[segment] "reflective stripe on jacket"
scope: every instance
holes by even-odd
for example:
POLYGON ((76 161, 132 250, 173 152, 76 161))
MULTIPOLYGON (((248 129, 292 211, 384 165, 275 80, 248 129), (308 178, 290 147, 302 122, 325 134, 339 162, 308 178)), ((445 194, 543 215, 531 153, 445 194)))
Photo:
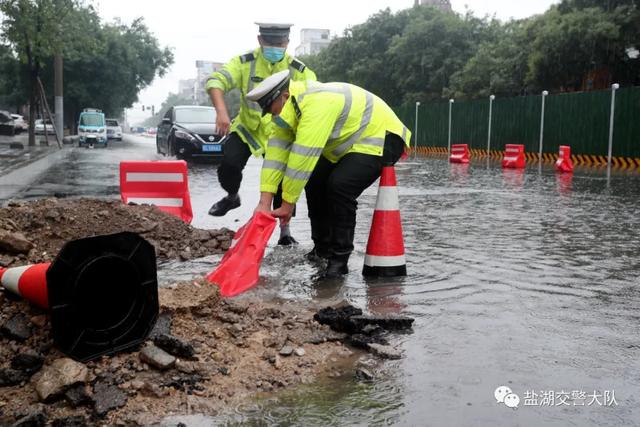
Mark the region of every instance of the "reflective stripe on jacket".
POLYGON ((313 171, 321 154, 334 164, 347 154, 353 152, 382 157, 386 133, 392 133, 401 137, 408 147, 412 134, 386 103, 374 94, 354 85, 343 83, 290 82, 290 97, 279 116, 273 118, 275 129, 269 140, 261 174, 261 191, 275 193, 280 182, 283 182, 283 199, 291 204, 297 201, 313 171))
POLYGON ((241 102, 239 115, 233 121, 230 132, 237 132, 243 141, 248 144, 253 154, 258 156, 263 153, 270 133, 272 129, 271 118, 269 114, 262 117, 261 108, 257 103, 246 99, 246 94, 254 88, 260 82, 271 75, 290 68, 292 80, 316 80, 315 73, 298 60, 286 54, 284 59, 276 64, 272 64, 263 57, 261 47, 251 52, 235 57, 219 70, 212 73, 206 82, 205 89, 207 94, 211 88, 220 89, 226 93, 233 89, 239 89, 241 93, 241 102))

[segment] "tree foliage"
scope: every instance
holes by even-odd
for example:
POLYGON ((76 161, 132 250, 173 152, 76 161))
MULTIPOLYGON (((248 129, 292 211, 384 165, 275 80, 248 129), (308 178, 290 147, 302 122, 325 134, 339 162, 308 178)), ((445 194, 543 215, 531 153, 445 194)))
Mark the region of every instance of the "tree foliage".
POLYGON ((38 80, 46 60, 56 54, 62 54, 66 42, 73 43, 70 33, 65 30, 66 25, 72 26, 74 12, 78 6, 77 0, 0 0, 0 12, 3 18, 1 29, 3 39, 11 46, 22 63, 26 65, 26 70, 28 86, 30 111, 29 118, 29 145, 35 145, 34 123, 38 90, 38 80))
MULTIPOLYGON (((13 79, 30 94, 31 120, 35 114, 33 107, 35 103, 35 81, 40 76, 52 102, 53 96, 53 56, 60 53, 64 57, 65 117, 67 125, 73 126, 81 109, 88 107, 100 108, 110 115, 117 115, 137 101, 137 94, 152 82, 156 75, 163 76, 173 61, 173 53, 167 48, 161 48, 157 40, 139 17, 129 25, 118 21, 106 24, 102 22, 93 7, 79 0, 0 0, 0 12, 2 16, 2 38, 11 49, 7 57, 0 47, 0 69, 17 66, 12 61, 18 60, 25 66, 21 67, 21 78, 13 79)), ((12 102, 27 103, 26 99, 18 100, 17 95, 9 97, 12 102)))
MULTIPOLYGON (((65 108, 68 112, 67 117, 72 123, 76 120, 82 108, 91 107, 102 109, 108 116, 119 116, 124 108, 131 107, 137 100, 138 93, 150 84, 156 75, 163 76, 173 61, 173 55, 169 49, 159 47, 157 42, 141 19, 137 19, 129 26, 120 22, 104 25, 97 23, 93 29, 95 37, 86 49, 78 49, 73 57, 65 58, 64 68, 65 82, 65 108)), ((52 82, 54 76, 48 76, 47 81, 52 82)))
POLYGON ((484 97, 492 94, 508 96, 536 93, 540 90, 569 91, 588 89, 592 74, 605 75, 608 83, 615 81, 625 85, 640 84, 640 59, 633 59, 628 52, 634 48, 640 49, 640 13, 636 0, 564 0, 543 13, 526 19, 501 22, 492 17, 477 18, 470 13, 447 13, 428 6, 419 6, 393 13, 388 9, 371 16, 366 22, 347 29, 341 37, 334 39, 329 47, 317 55, 304 58, 323 81, 346 81, 365 87, 394 105, 407 102, 453 97, 484 97))

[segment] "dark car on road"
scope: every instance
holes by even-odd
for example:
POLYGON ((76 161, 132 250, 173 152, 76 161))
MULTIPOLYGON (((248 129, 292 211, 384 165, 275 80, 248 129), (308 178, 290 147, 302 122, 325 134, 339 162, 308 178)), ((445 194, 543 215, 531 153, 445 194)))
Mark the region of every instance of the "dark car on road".
POLYGON ((215 122, 217 113, 213 107, 199 106, 175 106, 169 109, 158 126, 156 138, 157 152, 169 156, 175 156, 180 159, 199 157, 222 157, 223 149, 220 136, 216 134, 215 122))
POLYGON ((6 135, 13 136, 15 133, 15 125, 14 121, 9 112, 4 111, 0 111, 0 135, 6 135))

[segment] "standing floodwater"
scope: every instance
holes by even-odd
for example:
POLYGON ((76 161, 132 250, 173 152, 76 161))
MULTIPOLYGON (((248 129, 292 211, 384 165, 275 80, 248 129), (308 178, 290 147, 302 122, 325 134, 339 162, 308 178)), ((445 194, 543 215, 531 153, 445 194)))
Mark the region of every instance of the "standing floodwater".
MULTIPOLYGON (((250 294, 313 301, 320 307, 345 299, 373 313, 398 313, 415 317, 414 333, 391 338, 404 352, 404 359, 373 366, 377 379, 371 384, 340 378, 307 385, 242 408, 232 408, 218 419, 189 418, 188 426, 227 423, 276 423, 299 425, 374 425, 393 423, 404 425, 467 426, 521 425, 526 426, 628 426, 639 424, 640 358, 640 173, 613 173, 608 180, 606 170, 577 170, 574 175, 558 175, 550 168, 529 167, 526 171, 502 170, 498 164, 449 165, 444 158, 427 158, 398 164, 397 169, 409 275, 400 279, 364 281, 361 271, 377 187, 373 186, 361 197, 354 253, 346 280, 317 284, 314 278, 320 270, 303 258, 311 246, 304 198, 298 205, 298 216, 292 220, 292 232, 302 244, 293 248, 275 248, 276 232, 261 268, 262 283, 250 294), (521 399, 517 410, 497 403, 493 393, 499 386, 506 386, 521 399)), ((103 150, 74 149, 68 161, 53 168, 17 196, 25 198, 53 195, 118 197, 118 160, 156 159, 154 141, 128 136, 122 144, 103 150)), ((257 202, 260 160, 251 159, 241 189, 242 206, 219 219, 205 213, 221 195, 213 164, 189 164, 189 181, 196 227, 236 229, 248 220, 257 202)), ((214 269, 217 258, 160 267, 159 279, 166 284, 214 269)))
POLYGON ((314 298, 320 304, 345 298, 374 313, 394 312, 416 317, 413 334, 394 338, 406 353, 403 361, 386 363, 373 384, 360 384, 350 379, 300 387, 296 391, 237 410, 228 422, 289 422, 296 425, 365 425, 390 423, 442 426, 549 425, 604 426, 636 425, 640 420, 637 394, 640 389, 640 288, 640 175, 614 173, 608 181, 605 171, 576 171, 574 176, 556 174, 551 168, 503 171, 497 164, 450 165, 443 159, 420 159, 397 166, 409 277, 398 279, 366 281, 360 274, 376 189, 372 188, 360 200, 355 256, 350 261, 351 272, 344 282, 315 285, 310 278, 317 270, 303 261, 304 247, 289 251, 276 248, 266 257, 262 270, 266 286, 255 292, 276 293, 291 298, 314 298), (520 399, 518 410, 496 402, 494 392, 499 386, 509 387, 520 399))

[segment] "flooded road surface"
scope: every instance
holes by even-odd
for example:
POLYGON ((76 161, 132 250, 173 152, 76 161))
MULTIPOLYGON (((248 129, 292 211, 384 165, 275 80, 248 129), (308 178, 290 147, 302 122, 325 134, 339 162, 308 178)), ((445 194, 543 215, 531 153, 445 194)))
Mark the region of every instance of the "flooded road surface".
MULTIPOLYGON (((503 171, 498 164, 449 165, 445 159, 421 158, 398 165, 397 170, 409 276, 400 279, 364 280, 361 271, 377 186, 373 186, 361 197, 354 253, 350 262, 351 273, 342 281, 318 284, 314 279, 319 268, 303 260, 304 253, 311 248, 306 210, 302 200, 291 228, 302 245, 292 248, 275 248, 276 230, 261 270, 262 283, 252 294, 314 301, 321 306, 345 299, 373 313, 395 313, 416 317, 413 334, 392 337, 392 342, 404 351, 403 360, 373 365, 377 380, 371 384, 358 383, 350 378, 328 380, 262 399, 216 418, 184 417, 166 420, 168 426, 181 421, 191 425, 229 424, 358 425, 498 426, 631 426, 640 423, 640 190, 640 175, 614 172, 609 180, 605 171, 577 170, 574 176, 557 175, 551 168, 530 168, 525 171, 503 171), (517 410, 496 402, 493 391, 504 385, 520 398, 517 410)), ((128 138, 118 152, 117 143, 92 161, 88 152, 78 153, 75 162, 41 177, 22 197, 35 197, 60 191, 72 195, 118 197, 117 161, 123 157, 155 159, 153 140, 128 138)), ((222 194, 212 164, 189 165, 195 227, 236 229, 248 219, 258 200, 259 160, 249 160, 241 192, 243 206, 222 218, 209 217, 205 211, 222 194)), ((193 262, 193 273, 205 273, 215 266, 216 259, 193 262)), ((165 282, 173 278, 168 265, 161 272, 165 282)), ((188 276, 192 271, 184 267, 177 275, 188 276)))

